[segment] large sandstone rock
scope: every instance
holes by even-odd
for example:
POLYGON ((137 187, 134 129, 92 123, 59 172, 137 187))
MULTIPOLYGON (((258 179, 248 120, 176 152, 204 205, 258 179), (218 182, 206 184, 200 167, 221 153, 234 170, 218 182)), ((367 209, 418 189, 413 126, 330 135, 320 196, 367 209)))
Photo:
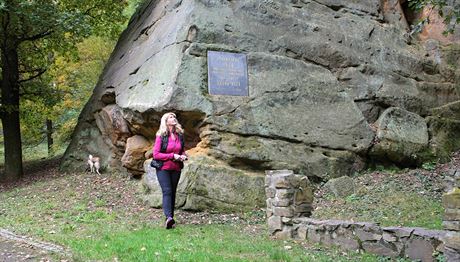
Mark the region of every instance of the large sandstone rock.
POLYGON ((371 154, 375 157, 382 159, 388 159, 396 162, 402 164, 409 162, 417 162, 421 159, 420 153, 427 149, 428 141, 428 131, 426 123, 424 119, 418 115, 400 108, 392 107, 383 112, 376 123, 377 128, 376 139, 376 143, 372 149, 371 154))
MULTIPOLYGON (((429 116, 432 109, 459 100, 460 72, 447 62, 448 57, 443 55, 446 49, 437 42, 425 46, 408 42, 401 6, 392 0, 341 1, 335 0, 224 1, 218 0, 147 0, 134 16, 120 38, 92 96, 82 113, 72 141, 65 155, 62 167, 66 169, 76 169, 89 153, 100 156, 106 170, 136 173, 145 155, 131 162, 138 168, 124 169, 121 159, 129 148, 126 143, 129 137, 142 136, 149 141, 153 141, 162 113, 175 110, 186 131, 187 149, 207 156, 190 162, 183 173, 189 179, 186 204, 201 208, 205 206, 235 207, 241 203, 240 195, 224 194, 218 196, 219 201, 193 192, 203 187, 213 198, 217 193, 210 189, 224 187, 221 180, 212 179, 212 172, 220 173, 233 187, 256 177, 244 174, 261 173, 267 169, 291 169, 316 181, 348 175, 365 167, 376 133, 370 127, 389 107, 398 107, 414 115, 429 116), (208 50, 246 53, 248 65, 249 97, 209 95, 207 88, 207 55, 208 50), (202 180, 194 181, 198 173, 202 180), (200 181, 212 184, 203 186, 200 181)), ((419 149, 418 142, 414 143, 409 139, 412 151, 390 160, 400 163, 419 149)), ((381 155, 395 155, 401 151, 381 146, 381 155)))

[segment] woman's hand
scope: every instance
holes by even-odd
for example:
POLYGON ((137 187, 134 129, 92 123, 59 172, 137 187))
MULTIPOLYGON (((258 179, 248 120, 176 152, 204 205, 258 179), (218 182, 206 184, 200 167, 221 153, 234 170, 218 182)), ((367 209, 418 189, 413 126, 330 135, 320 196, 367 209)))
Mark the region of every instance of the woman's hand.
POLYGON ((181 161, 185 161, 189 158, 185 155, 186 154, 182 155, 181 154, 180 159, 181 161))
POLYGON ((174 158, 173 156, 174 160, 181 160, 182 162, 181 155, 175 154, 174 153, 174 158))

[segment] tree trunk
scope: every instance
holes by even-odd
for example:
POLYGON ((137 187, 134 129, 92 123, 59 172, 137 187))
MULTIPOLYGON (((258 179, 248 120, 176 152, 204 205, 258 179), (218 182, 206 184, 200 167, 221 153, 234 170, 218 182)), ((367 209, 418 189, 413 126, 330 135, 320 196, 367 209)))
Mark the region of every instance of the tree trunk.
POLYGON ((3 127, 4 141, 5 167, 4 175, 0 176, 0 180, 11 181, 16 181, 23 175, 22 154, 19 111, 19 86, 18 82, 19 78, 18 55, 18 46, 13 43, 9 43, 6 40, 1 47, 2 63, 1 99, 2 106, 1 117, 3 127))
POLYGON ((53 131, 52 120, 48 119, 47 118, 46 123, 47 133, 46 131, 47 136, 48 154, 48 156, 52 156, 53 152, 52 151, 53 140, 52 135, 53 131))

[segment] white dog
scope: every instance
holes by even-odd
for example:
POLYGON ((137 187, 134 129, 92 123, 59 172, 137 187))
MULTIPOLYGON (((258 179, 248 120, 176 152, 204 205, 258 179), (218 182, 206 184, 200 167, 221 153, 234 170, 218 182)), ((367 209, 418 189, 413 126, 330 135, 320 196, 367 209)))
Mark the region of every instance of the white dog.
POLYGON ((87 162, 90 168, 90 172, 93 173, 94 173, 95 170, 100 176, 99 170, 100 166, 100 158, 98 157, 94 157, 91 155, 89 155, 89 158, 87 162))

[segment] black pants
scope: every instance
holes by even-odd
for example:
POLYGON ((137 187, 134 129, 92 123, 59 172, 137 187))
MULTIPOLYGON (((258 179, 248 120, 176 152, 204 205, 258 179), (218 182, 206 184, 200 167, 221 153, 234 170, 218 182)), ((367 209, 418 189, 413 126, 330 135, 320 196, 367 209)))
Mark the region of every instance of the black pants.
POLYGON ((180 179, 181 171, 165 170, 157 170, 157 177, 162 190, 162 203, 163 211, 166 217, 174 217, 174 213, 175 201, 176 191, 179 180, 180 179))

